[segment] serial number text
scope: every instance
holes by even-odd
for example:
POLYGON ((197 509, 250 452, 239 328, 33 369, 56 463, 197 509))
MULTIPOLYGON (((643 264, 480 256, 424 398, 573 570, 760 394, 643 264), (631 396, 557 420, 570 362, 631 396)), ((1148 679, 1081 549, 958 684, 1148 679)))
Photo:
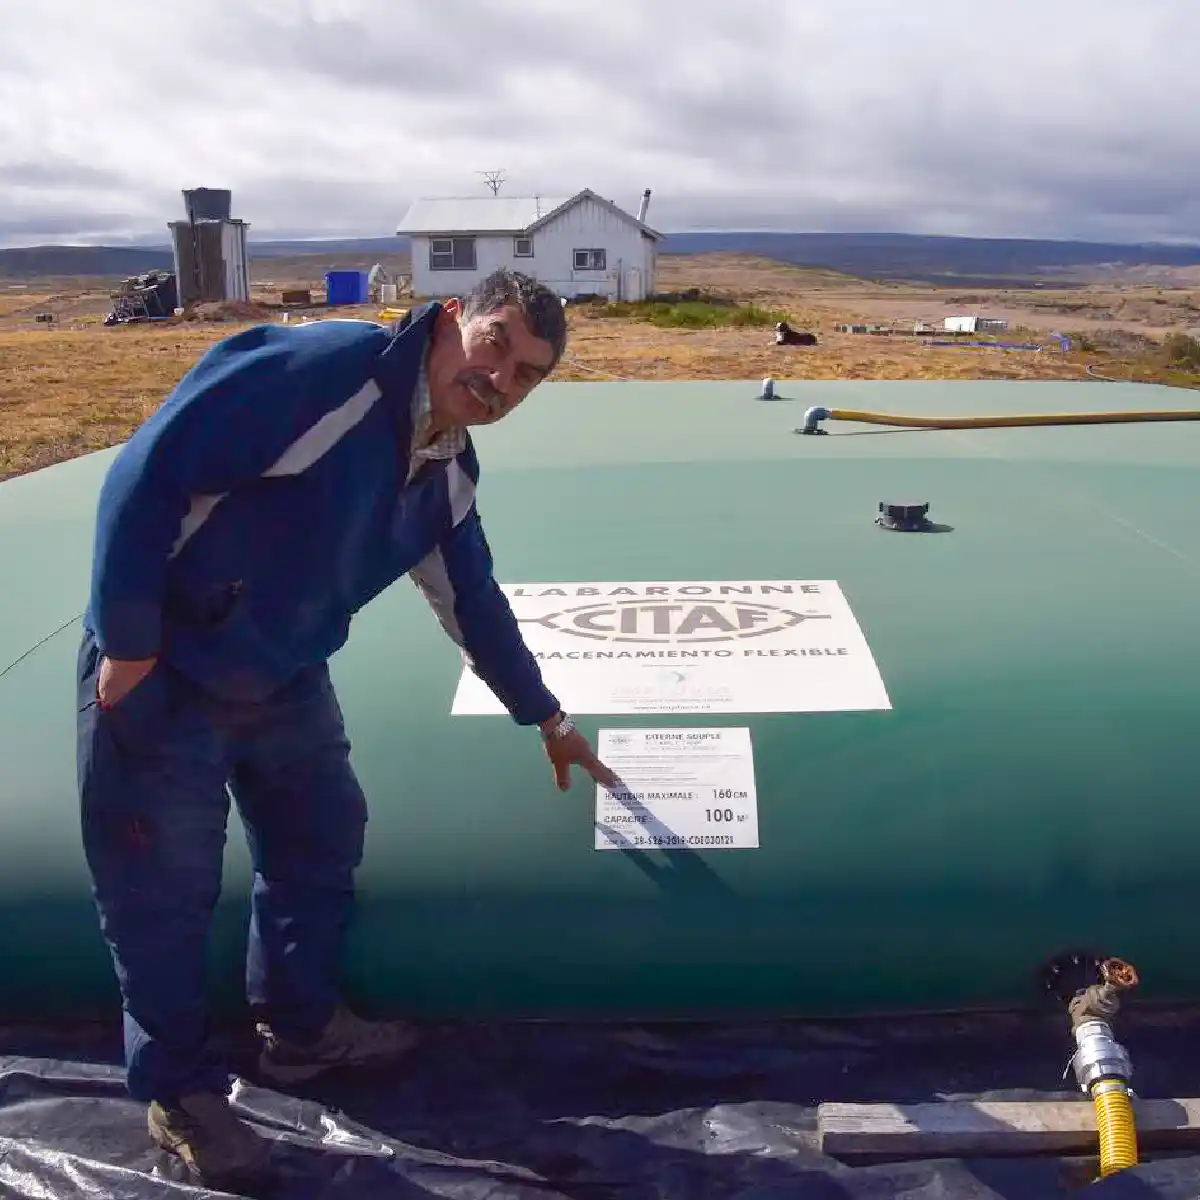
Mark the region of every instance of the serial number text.
POLYGON ((692 835, 636 835, 629 839, 632 845, 639 846, 714 846, 735 844, 732 835, 704 835, 694 834, 692 835))

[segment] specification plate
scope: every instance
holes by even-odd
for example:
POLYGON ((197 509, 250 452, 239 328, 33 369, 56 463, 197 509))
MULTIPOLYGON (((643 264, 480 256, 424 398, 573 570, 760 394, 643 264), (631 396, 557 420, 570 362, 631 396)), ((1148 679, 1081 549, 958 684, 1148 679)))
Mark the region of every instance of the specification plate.
POLYGON ((608 729, 600 731, 596 753, 621 781, 617 787, 597 786, 595 849, 687 849, 704 850, 757 848, 759 843, 756 787, 750 729, 718 727, 714 728, 608 729))

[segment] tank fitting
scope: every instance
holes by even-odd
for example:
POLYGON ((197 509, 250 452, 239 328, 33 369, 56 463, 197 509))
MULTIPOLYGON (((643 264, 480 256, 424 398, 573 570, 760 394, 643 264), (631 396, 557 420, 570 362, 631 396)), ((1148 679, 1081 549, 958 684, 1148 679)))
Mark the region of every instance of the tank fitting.
POLYGON ((809 435, 819 434, 824 435, 827 431, 819 427, 818 422, 831 418, 831 412, 828 408, 821 406, 813 406, 806 410, 802 426, 796 431, 802 434, 809 435))
POLYGON ((879 502, 878 515, 874 521, 881 528, 894 531, 915 532, 927 531, 932 525, 928 517, 930 502, 910 503, 885 502, 879 502))
POLYGON ((1138 1164, 1137 1138, 1129 1082, 1133 1072, 1132 1062, 1125 1048, 1117 1042, 1109 1024, 1119 1009, 1121 995, 1138 984, 1138 974, 1131 964, 1115 958, 1099 959, 1090 955, 1074 954, 1050 966, 1046 982, 1048 989, 1057 993, 1066 1003, 1076 1047, 1069 1065, 1082 1092, 1090 1097, 1094 1105, 1098 1137, 1101 1178, 1138 1164))

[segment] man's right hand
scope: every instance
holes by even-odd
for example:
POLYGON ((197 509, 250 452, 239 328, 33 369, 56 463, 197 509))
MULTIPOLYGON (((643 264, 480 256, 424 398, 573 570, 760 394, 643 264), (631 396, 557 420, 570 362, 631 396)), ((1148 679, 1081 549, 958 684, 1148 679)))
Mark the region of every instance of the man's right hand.
POLYGON ((101 662, 97 686, 97 696, 102 707, 109 708, 114 707, 146 677, 156 664, 157 658, 141 660, 113 660, 106 657, 101 662))

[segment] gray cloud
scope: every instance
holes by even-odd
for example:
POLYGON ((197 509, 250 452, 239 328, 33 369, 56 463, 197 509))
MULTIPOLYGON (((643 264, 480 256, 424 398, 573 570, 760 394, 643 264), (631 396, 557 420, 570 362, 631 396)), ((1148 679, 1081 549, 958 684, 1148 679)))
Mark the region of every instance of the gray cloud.
MULTIPOLYGON (((218 14, 218 20, 202 22, 197 32, 200 47, 213 62, 248 67, 260 75, 282 75, 283 81, 300 82, 315 78, 345 88, 382 88, 398 97, 415 93, 428 97, 451 93, 473 80, 470 57, 436 52, 461 27, 469 5, 465 0, 439 0, 418 23, 385 18, 378 22, 344 18, 319 19, 311 8, 276 9, 248 6, 244 12, 228 11, 218 14)), ((487 36, 476 17, 473 36, 487 36)))
POLYGON ((1118 0, 1018 0, 965 12, 955 0, 927 0, 917 8, 887 0, 741 0, 735 5, 707 0, 453 0, 401 5, 381 0, 211 0, 203 19, 183 20, 175 4, 125 0, 117 8, 76 0, 45 0, 0 14, 0 183, 7 212, 0 239, 165 235, 165 222, 182 214, 179 188, 201 185, 233 187, 235 208, 259 237, 288 233, 389 235, 414 195, 482 193, 480 169, 506 168, 509 193, 563 193, 586 185, 632 208, 645 185, 655 189, 650 218, 659 228, 754 227, 1133 239, 1200 237, 1200 129, 1200 35, 1191 0, 1159 0, 1139 12, 1118 0))
POLYGON ((99 186, 108 187, 119 186, 125 181, 119 172, 99 168, 74 160, 48 156, 40 161, 11 162, 4 165, 2 179, 4 188, 43 189, 99 186))
POLYGON ((125 214, 96 212, 81 216, 78 212, 56 213, 40 210, 35 214, 15 215, 10 211, 0 216, 0 242, 27 244, 30 240, 59 242, 79 240, 85 244, 96 241, 96 235, 122 234, 127 221, 125 214))

